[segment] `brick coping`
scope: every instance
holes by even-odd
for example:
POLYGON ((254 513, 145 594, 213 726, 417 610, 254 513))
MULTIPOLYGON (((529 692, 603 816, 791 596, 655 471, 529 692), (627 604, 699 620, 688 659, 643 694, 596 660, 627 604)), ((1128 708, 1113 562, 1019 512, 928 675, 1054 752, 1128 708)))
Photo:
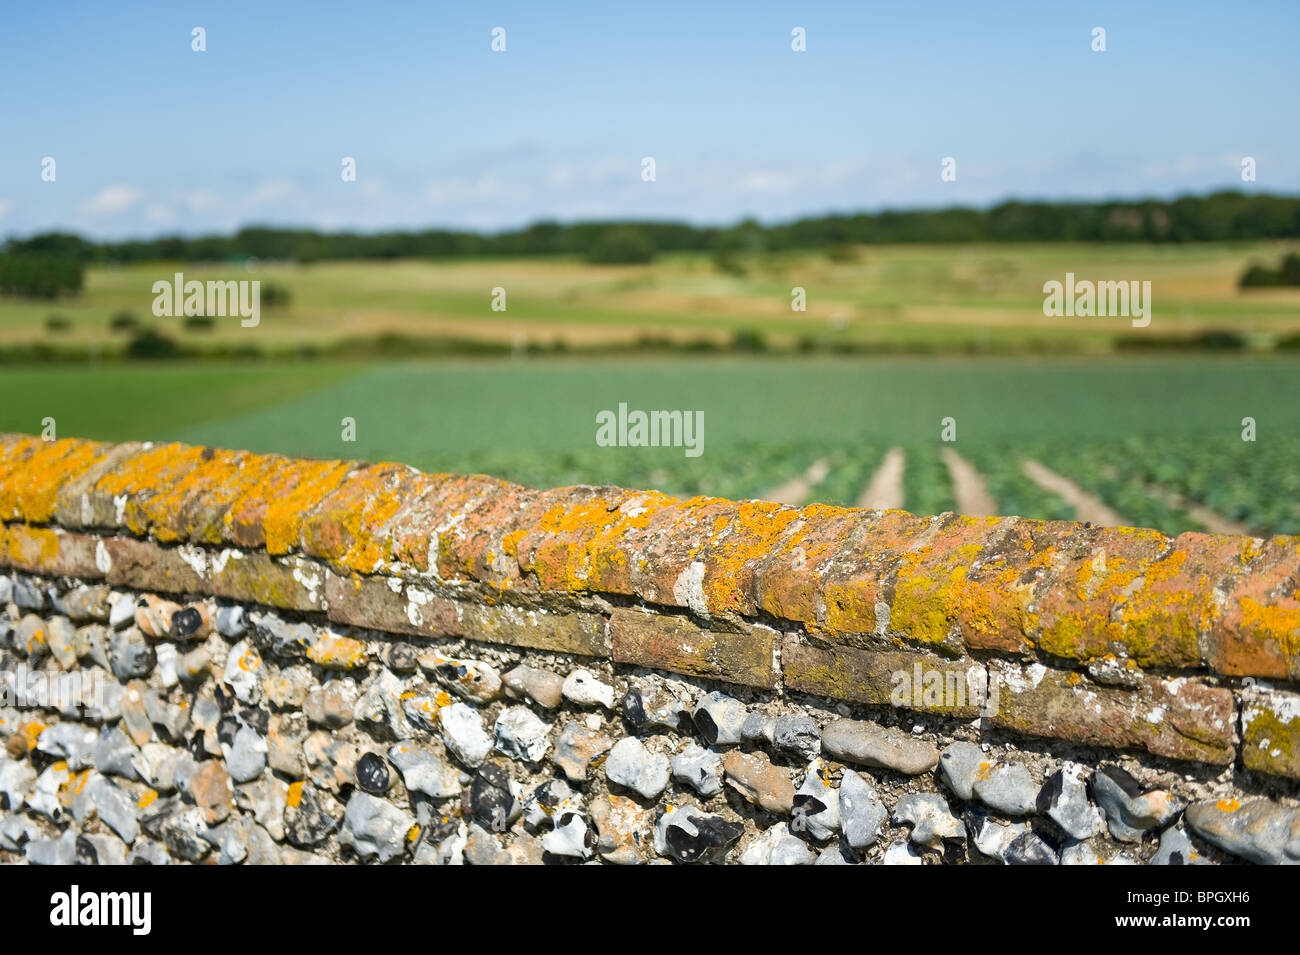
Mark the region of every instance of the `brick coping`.
POLYGON ((407 635, 452 636, 599 657, 743 685, 973 717, 1010 730, 1223 765, 1241 757, 1246 767, 1300 779, 1300 756, 1290 733, 1300 730, 1295 684, 1300 678, 1300 539, 1183 534, 1014 518, 920 517, 905 512, 672 497, 656 492, 585 486, 536 491, 485 476, 427 475, 401 464, 303 460, 183 445, 115 444, 0 434, 0 565, 34 574, 106 581, 116 587, 222 598, 325 616, 339 624, 407 635), (917 685, 900 698, 900 673, 917 685))

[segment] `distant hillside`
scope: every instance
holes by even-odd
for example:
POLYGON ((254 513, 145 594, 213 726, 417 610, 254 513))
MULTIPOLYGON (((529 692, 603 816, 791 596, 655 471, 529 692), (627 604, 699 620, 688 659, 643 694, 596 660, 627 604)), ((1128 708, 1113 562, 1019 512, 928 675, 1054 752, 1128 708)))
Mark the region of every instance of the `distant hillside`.
POLYGON ((987 209, 961 208, 826 215, 766 226, 750 219, 728 227, 701 227, 684 223, 619 221, 573 223, 539 222, 524 228, 490 234, 443 230, 365 234, 259 227, 244 228, 232 236, 166 237, 137 241, 95 243, 72 234, 50 233, 8 242, 4 251, 76 258, 83 262, 218 261, 249 258, 304 261, 353 259, 438 258, 559 254, 582 256, 594 262, 645 262, 658 253, 684 251, 745 252, 884 243, 972 243, 1084 241, 1183 242, 1300 238, 1300 198, 1228 191, 1207 196, 1160 200, 1052 203, 1010 201, 987 209))

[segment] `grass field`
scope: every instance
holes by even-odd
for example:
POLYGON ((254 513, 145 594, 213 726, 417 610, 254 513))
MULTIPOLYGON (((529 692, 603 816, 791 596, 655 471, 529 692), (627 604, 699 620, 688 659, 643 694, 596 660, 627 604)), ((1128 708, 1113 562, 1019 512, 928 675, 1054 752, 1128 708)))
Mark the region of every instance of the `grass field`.
POLYGON ((39 341, 111 342, 109 319, 122 310, 192 343, 227 341, 258 347, 304 343, 320 345, 387 332, 545 344, 561 341, 574 345, 631 341, 641 336, 725 340, 740 330, 758 330, 776 344, 810 340, 937 348, 1102 351, 1133 330, 1126 318, 1046 318, 1042 313, 1043 283, 1073 271, 1079 279, 1150 280, 1154 317, 1142 336, 1187 335, 1214 328, 1238 331, 1259 345, 1300 331, 1300 289, 1238 290, 1237 279, 1252 262, 1273 265, 1299 242, 1190 245, 1062 244, 861 247, 833 257, 819 251, 738 255, 742 275, 723 271, 704 254, 666 255, 645 266, 593 266, 570 258, 532 258, 429 262, 411 260, 293 264, 178 265, 171 263, 90 268, 82 296, 53 302, 0 301, 0 344, 39 341), (153 319, 151 285, 181 269, 187 279, 256 279, 288 289, 292 299, 288 307, 265 309, 258 329, 220 318, 210 331, 185 331, 177 318, 153 319), (791 311, 791 288, 807 290, 807 312, 791 311), (51 333, 44 325, 52 314, 68 319, 68 331, 51 333), (491 290, 506 289, 506 311, 490 309, 491 290))
POLYGON ((1040 517, 1072 517, 1072 506, 1025 478, 1020 462, 1036 459, 1101 498, 1130 522, 1174 532, 1203 527, 1186 505, 1198 503, 1256 532, 1300 532, 1300 362, 1281 357, 1081 358, 784 358, 458 361, 454 362, 185 364, 0 369, 0 429, 36 433, 45 417, 55 417, 60 436, 187 441, 311 456, 398 460, 429 470, 491 473, 536 486, 597 482, 744 498, 760 496, 822 460, 824 473, 804 499, 853 504, 890 446, 905 449, 904 507, 923 514, 954 508, 953 488, 939 452, 952 447, 979 469, 1000 512, 1040 517), (688 459, 680 448, 602 448, 595 445, 595 414, 623 402, 633 409, 702 410, 705 453, 688 459), (356 442, 341 441, 341 419, 356 419, 356 442), (1243 417, 1256 419, 1257 441, 1241 441, 1243 417), (1184 506, 1171 506, 1152 489, 1154 485, 1186 498, 1184 506), (956 442, 940 441, 942 418, 956 421, 956 442))

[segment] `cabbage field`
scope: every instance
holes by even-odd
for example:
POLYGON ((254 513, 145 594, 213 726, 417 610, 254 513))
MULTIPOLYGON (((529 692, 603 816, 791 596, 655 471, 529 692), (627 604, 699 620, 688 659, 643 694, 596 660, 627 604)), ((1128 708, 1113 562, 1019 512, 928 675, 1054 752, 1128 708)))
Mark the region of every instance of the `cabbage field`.
POLYGON ((953 449, 979 473, 998 513, 1047 518, 1074 517, 1077 507, 1025 475, 1024 461, 1036 461, 1101 501, 1127 523, 1173 532, 1207 529, 1207 519, 1257 533, 1300 533, 1300 361, 1280 357, 914 358, 812 358, 774 357, 575 360, 556 358, 373 363, 271 362, 18 367, 0 368, 0 429, 38 433, 51 417, 60 436, 184 441, 301 455, 401 461, 431 471, 488 473, 538 487, 578 483, 607 484, 746 499, 769 497, 782 486, 800 502, 857 504, 890 447, 904 451, 901 506, 924 515, 955 509, 958 501, 942 452, 953 449), (622 403, 632 409, 698 412, 703 426, 699 457, 679 447, 598 446, 596 416, 622 403))

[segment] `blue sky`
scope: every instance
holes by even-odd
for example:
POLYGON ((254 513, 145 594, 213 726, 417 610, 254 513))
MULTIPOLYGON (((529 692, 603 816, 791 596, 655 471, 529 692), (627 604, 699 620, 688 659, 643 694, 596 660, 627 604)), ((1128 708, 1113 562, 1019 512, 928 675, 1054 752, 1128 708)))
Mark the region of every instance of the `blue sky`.
POLYGON ((250 223, 370 230, 445 226, 496 230, 546 218, 653 217, 726 224, 749 214, 767 222, 820 212, 994 202, 1002 199, 1166 196, 1225 187, 1300 192, 1300 129, 1294 103, 1300 84, 1300 3, 1209 3, 671 3, 184 3, 154 3, 5 4, 0 21, 0 235, 64 228, 103 238, 225 231, 250 223), (356 157, 359 180, 344 184, 338 174, 343 156, 356 157), (1240 182, 1242 156, 1257 159, 1258 182, 1240 182), (940 160, 957 159, 957 181, 940 182, 940 160), (791 29, 806 28, 807 52, 791 51, 791 29), (656 158, 657 182, 640 180, 644 156, 656 158), (1107 52, 1091 51, 1091 30, 1106 28, 1107 52), (505 27, 507 51, 491 52, 491 30, 505 27), (206 29, 207 52, 190 50, 194 26, 206 29), (56 159, 57 181, 41 182, 41 160, 56 159))

